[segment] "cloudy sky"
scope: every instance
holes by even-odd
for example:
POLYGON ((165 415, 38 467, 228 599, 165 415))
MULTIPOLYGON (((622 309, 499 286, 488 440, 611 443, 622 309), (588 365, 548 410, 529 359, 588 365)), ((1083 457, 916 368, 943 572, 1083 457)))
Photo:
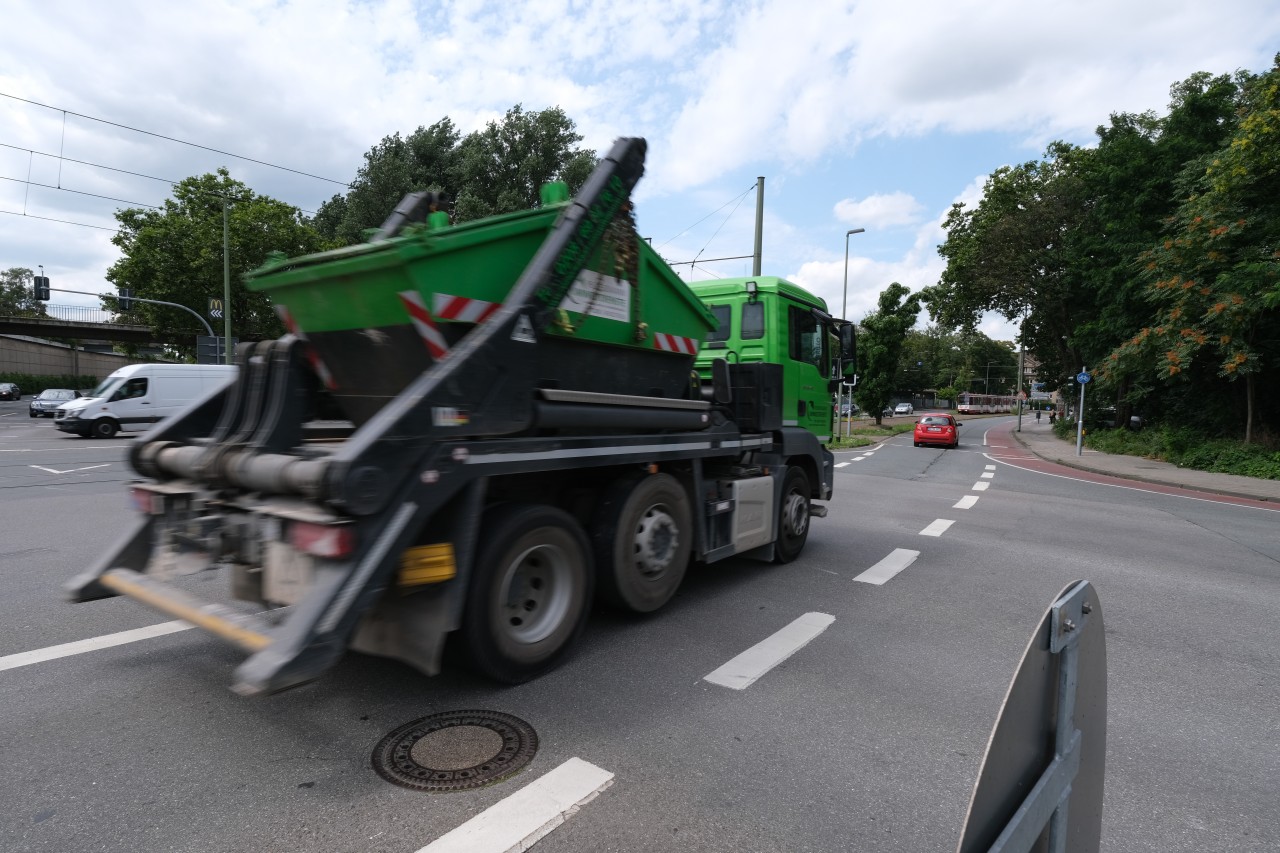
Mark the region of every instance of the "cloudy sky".
MULTIPOLYGON (((353 177, 364 153, 382 137, 450 117, 464 131, 479 128, 517 102, 532 110, 558 105, 576 122, 587 146, 603 152, 617 135, 644 135, 650 144, 646 176, 637 192, 639 227, 670 262, 751 254, 757 177, 765 176, 764 273, 786 276, 819 293, 837 313, 844 302, 845 232, 866 228, 849 239, 848 318, 861 319, 893 280, 917 290, 937 280, 941 219, 955 200, 976 201, 985 175, 998 166, 1034 159, 1055 138, 1086 145, 1111 112, 1166 109, 1170 85, 1197 71, 1266 70, 1280 46, 1280 5, 1272 0, 980 0, 693 0, 442 2, 423 0, 111 0, 4 0, 0 39, 0 268, 42 265, 56 287, 106 292, 105 271, 118 255, 109 241, 115 208, 161 202, 171 181, 225 167, 255 190, 311 211, 353 177)), ((749 259, 677 266, 697 278, 750 274, 749 259)), ((54 304, 95 304, 95 299, 55 293, 54 304)), ((1008 325, 993 316, 984 330, 1011 339, 1008 325)))

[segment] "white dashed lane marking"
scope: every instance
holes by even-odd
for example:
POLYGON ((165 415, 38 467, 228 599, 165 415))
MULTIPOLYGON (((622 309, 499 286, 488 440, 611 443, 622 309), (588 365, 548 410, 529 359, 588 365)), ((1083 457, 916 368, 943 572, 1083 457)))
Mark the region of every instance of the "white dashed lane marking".
POLYGON ((941 519, 937 519, 921 531, 919 535, 936 537, 940 537, 951 526, 955 523, 954 520, 941 519))
POLYGON ((997 470, 997 466, 993 465, 986 465, 985 467, 984 465, 984 470, 989 471, 993 471, 997 470))
POLYGON ((738 690, 744 689, 813 640, 835 621, 835 616, 810 611, 769 637, 735 657, 703 678, 712 683, 738 690))
POLYGON ((850 460, 844 462, 836 463, 834 467, 837 468, 842 468, 847 466, 851 464, 850 460))
POLYGON ((977 502, 980 496, 974 495, 968 495, 961 498, 953 507, 956 509, 967 509, 973 507, 977 502))
POLYGON ((0 657, 0 671, 24 666, 134 642, 190 629, 195 626, 183 621, 171 621, 131 630, 0 657))
POLYGON ((984 491, 989 489, 990 483, 986 481, 978 481, 972 486, 972 490, 977 491, 984 491))
POLYGON ((985 479, 990 479, 994 478, 995 474, 994 472, 989 471, 987 472, 983 472, 980 476, 985 479))
POLYGON ((897 549, 873 566, 857 576, 852 580, 875 585, 882 585, 912 564, 918 557, 920 552, 907 549, 897 549))
POLYGON ((576 757, 571 759, 419 850, 418 853, 502 853, 527 850, 559 826, 613 783, 614 774, 576 757))

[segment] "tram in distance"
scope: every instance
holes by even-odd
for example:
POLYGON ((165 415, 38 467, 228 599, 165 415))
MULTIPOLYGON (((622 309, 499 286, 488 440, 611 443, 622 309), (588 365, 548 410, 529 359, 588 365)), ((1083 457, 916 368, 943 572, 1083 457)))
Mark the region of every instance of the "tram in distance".
POLYGON ((961 393, 957 402, 957 413, 964 414, 1009 413, 1015 410, 1016 403, 1016 397, 1012 395, 1005 395, 961 393))

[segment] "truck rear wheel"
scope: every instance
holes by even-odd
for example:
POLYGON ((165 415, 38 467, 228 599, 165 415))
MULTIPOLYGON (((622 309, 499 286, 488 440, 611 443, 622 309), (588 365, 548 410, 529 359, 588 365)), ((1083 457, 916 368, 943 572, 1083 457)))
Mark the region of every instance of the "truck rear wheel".
POLYGON ((521 683, 555 667, 585 627, 592 588, 591 554, 587 538, 573 517, 555 507, 517 504, 507 505, 490 514, 483 527, 473 579, 469 589, 463 629, 468 657, 476 671, 504 683, 521 683))
POLYGON ((808 478, 803 469, 791 465, 785 475, 779 509, 778 526, 778 535, 775 545, 775 560, 779 563, 788 563, 795 559, 804 548, 809 530, 810 510, 810 487, 808 478))
POLYGON ((601 596, 614 606, 638 613, 652 612, 666 604, 677 590, 686 572, 692 544, 692 522, 688 498, 679 481, 667 473, 619 480, 606 490, 593 526, 597 576, 601 596))

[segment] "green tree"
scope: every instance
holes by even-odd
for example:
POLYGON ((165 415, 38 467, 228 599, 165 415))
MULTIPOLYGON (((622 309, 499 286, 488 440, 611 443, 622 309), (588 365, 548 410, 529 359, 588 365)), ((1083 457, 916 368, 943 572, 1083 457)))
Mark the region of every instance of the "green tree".
POLYGON ((877 310, 862 320, 858 348, 860 366, 858 386, 855 392, 855 398, 864 411, 874 413, 877 425, 881 423, 881 413, 897 387, 900 357, 908 331, 913 327, 920 310, 920 296, 912 293, 902 284, 894 282, 879 295, 877 310))
MULTIPOLYGON (((1253 441, 1260 378, 1270 388, 1280 376, 1280 135, 1280 55, 1272 69, 1260 77, 1243 79, 1240 118, 1227 142, 1212 155, 1194 160, 1184 173, 1184 199, 1169 222, 1165 238, 1143 254, 1142 277, 1157 311, 1154 321, 1120 345, 1108 356, 1105 371, 1113 374, 1148 369, 1166 384, 1178 386, 1186 393, 1190 384, 1204 384, 1204 369, 1233 386, 1243 378, 1244 441, 1253 441)), ((1269 412, 1277 407, 1268 394, 1269 412)))
MULTIPOLYGON (((112 239, 124 256, 109 268, 106 278, 118 288, 131 288, 135 297, 163 300, 184 305, 204 316, 211 298, 223 297, 223 202, 228 201, 231 284, 231 313, 233 334, 247 341, 280 336, 284 332, 266 294, 245 289, 241 275, 261 265, 272 250, 295 256, 322 250, 327 243, 304 219, 298 209, 269 197, 258 195, 242 183, 231 178, 225 168, 215 173, 181 180, 160 210, 124 209, 115 214, 122 228, 112 239)), ((194 336, 205 332, 189 314, 170 307, 137 302, 129 313, 129 321, 180 334, 179 351, 188 358, 195 352, 194 336)), ((108 298, 110 308, 116 305, 115 298, 108 298)))
POLYGON ((12 267, 0 273, 0 316, 27 317, 37 317, 48 316, 43 302, 34 298, 33 285, 34 274, 31 269, 20 267, 12 267))
MULTIPOLYGON (((1065 373, 1064 365, 1078 361, 1081 356, 1068 345, 1072 331, 1092 310, 1079 295, 1079 272, 1070 238, 1085 217, 1088 206, 1079 175, 1081 163, 1089 153, 1061 142, 1052 144, 1043 160, 995 170, 985 183, 983 199, 972 210, 959 203, 949 213, 944 225, 948 236, 938 251, 948 262, 938 284, 925 290, 923 297, 934 320, 947 327, 973 331, 983 312, 994 311, 1019 324, 1025 340, 1047 372, 1065 373)), ((970 362, 985 378, 985 363, 970 362)))
POLYGON ((336 195, 322 205, 312 222, 320 233, 345 244, 360 242, 365 229, 379 226, 407 193, 425 190, 437 191, 452 199, 454 222, 536 207, 539 202, 541 185, 552 180, 565 180, 576 193, 597 163, 593 152, 576 147, 582 138, 576 131, 574 123, 559 107, 530 112, 517 105, 508 110, 502 119, 489 122, 485 128, 462 137, 448 117, 428 127, 420 127, 404 139, 397 133, 386 137, 368 151, 348 194, 336 195))
POLYGON ((460 221, 535 207, 539 202, 541 185, 552 180, 564 180, 575 193, 596 165, 595 153, 575 147, 583 139, 576 131, 574 123, 559 107, 526 113, 519 104, 509 109, 502 120, 489 122, 483 130, 470 133, 458 146, 456 217, 460 221))
POLYGON ((367 152, 348 193, 334 196, 321 206, 312 222, 319 232, 344 244, 361 242, 364 229, 379 227, 407 193, 424 190, 445 191, 454 185, 457 168, 457 147, 460 135, 448 117, 428 127, 420 127, 404 139, 398 132, 384 138, 367 152))

